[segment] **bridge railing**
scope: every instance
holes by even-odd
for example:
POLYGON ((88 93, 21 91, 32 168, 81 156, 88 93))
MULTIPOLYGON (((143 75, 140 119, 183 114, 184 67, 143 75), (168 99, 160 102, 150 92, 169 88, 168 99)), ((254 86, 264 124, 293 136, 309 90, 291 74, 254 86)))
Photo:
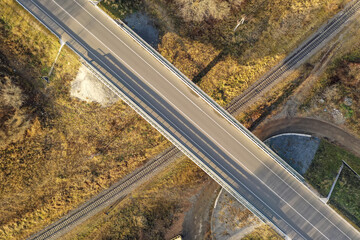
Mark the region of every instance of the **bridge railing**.
MULTIPOLYGON (((94 61, 90 62, 83 53, 82 53, 68 42, 65 44, 71 49, 82 59, 86 62, 88 67, 90 67, 93 72, 95 72, 99 80, 103 83, 147 121, 162 134, 205 172, 234 197, 263 221, 272 225, 275 230, 281 235, 286 236, 286 235, 273 221, 268 218, 258 209, 243 197, 228 183, 226 179, 223 179, 214 172, 210 166, 208 166, 198 157, 199 153, 197 149, 190 149, 186 146, 173 134, 168 131, 159 120, 150 116, 151 112, 150 112, 134 102, 129 95, 130 92, 122 88, 115 86, 112 79, 112 74, 104 69, 104 71, 95 66, 94 61)), ((141 45, 173 72, 201 97, 218 111, 219 113, 224 112, 224 115, 227 116, 226 111, 225 111, 195 85, 190 82, 184 75, 165 59, 161 57, 153 48, 146 43, 124 24, 122 27, 128 33, 136 37, 137 41, 141 45)), ((16 0, 17 2, 40 22, 50 31, 55 35, 60 38, 60 35, 48 26, 46 22, 39 18, 29 9, 18 0, 16 0)), ((236 124, 237 121, 231 117, 227 117, 225 118, 234 122, 231 124, 236 124)), ((250 138, 253 134, 249 134, 250 138)))
POLYGON ((117 88, 107 76, 102 73, 95 67, 87 61, 82 54, 70 45, 67 45, 84 60, 86 61, 86 65, 97 75, 98 79, 102 82, 118 96, 130 106, 141 116, 147 121, 162 134, 175 146, 179 149, 207 174, 213 179, 236 199, 241 203, 253 213, 262 221, 266 223, 271 224, 274 229, 282 236, 286 237, 286 235, 273 221, 268 218, 259 210, 243 197, 225 180, 218 176, 210 167, 205 165, 203 161, 197 156, 199 152, 197 149, 192 149, 189 151, 188 147, 184 146, 174 135, 170 133, 160 124, 155 120, 140 106, 136 104, 130 99, 128 98, 126 93, 121 89, 117 88))
POLYGON ((304 177, 300 174, 281 158, 266 145, 241 124, 227 111, 217 103, 189 79, 171 63, 159 53, 130 28, 124 23, 120 20, 115 20, 111 19, 114 21, 134 40, 144 48, 148 52, 153 56, 169 70, 172 72, 200 97, 206 102, 215 110, 226 119, 234 126, 244 134, 273 159, 285 169, 292 174, 295 178, 304 183, 305 182, 304 177))

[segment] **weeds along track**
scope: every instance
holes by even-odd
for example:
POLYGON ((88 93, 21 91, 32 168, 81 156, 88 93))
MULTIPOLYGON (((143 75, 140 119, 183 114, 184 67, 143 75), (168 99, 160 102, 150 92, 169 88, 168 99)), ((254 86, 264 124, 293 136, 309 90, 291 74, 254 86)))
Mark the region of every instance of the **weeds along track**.
POLYGON ((338 14, 325 25, 317 31, 317 33, 295 50, 286 58, 261 78, 228 104, 225 108, 231 115, 236 115, 247 106, 256 101, 257 98, 268 90, 277 82, 288 75, 292 69, 310 57, 310 53, 320 46, 323 42, 330 40, 332 35, 342 27, 360 8, 360 1, 356 0, 347 8, 338 14))
POLYGON ((152 177, 173 161, 179 158, 182 154, 176 147, 170 147, 154 158, 150 160, 147 164, 124 177, 123 179, 109 188, 72 211, 62 218, 42 230, 28 239, 56 239, 77 225, 109 206, 115 202, 120 198, 124 197, 133 190, 152 177))

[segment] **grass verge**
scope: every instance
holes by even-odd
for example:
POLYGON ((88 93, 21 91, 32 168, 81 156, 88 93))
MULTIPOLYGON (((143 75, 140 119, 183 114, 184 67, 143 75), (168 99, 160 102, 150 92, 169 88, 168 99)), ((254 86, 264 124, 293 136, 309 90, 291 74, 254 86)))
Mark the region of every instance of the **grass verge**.
POLYGON ((242 238, 242 240, 279 240, 284 239, 278 235, 270 226, 264 224, 259 227, 255 228, 255 230, 251 233, 242 238))
MULTIPOLYGON (((327 196, 343 161, 347 162, 356 172, 360 172, 360 159, 352 154, 324 140, 321 140, 318 151, 315 155, 314 159, 305 175, 305 179, 313 186, 317 189, 322 196, 327 196)), ((330 199, 330 204, 336 207, 344 215, 352 221, 360 228, 360 202, 358 201, 360 193, 360 180, 345 166, 336 185, 333 193, 330 199)))
POLYGON ((330 204, 334 206, 344 215, 348 218, 360 229, 360 205, 359 201, 360 195, 360 180, 349 168, 345 167, 344 168, 334 189, 334 191, 330 199, 330 204))

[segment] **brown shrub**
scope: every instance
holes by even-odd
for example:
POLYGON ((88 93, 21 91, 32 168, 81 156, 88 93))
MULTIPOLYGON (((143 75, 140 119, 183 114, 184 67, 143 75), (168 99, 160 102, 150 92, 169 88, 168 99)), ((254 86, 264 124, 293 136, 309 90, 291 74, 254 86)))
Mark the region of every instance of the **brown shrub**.
POLYGON ((2 76, 0 79, 0 149, 6 147, 9 143, 18 141, 23 137, 26 130, 29 126, 29 118, 27 113, 22 106, 25 98, 20 88, 14 84, 9 76, 2 76))

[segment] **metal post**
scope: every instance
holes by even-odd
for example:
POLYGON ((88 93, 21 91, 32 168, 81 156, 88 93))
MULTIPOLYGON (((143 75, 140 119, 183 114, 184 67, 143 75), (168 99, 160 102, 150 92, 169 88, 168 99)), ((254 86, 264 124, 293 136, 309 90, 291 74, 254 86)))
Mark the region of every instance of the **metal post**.
POLYGON ((326 199, 324 199, 324 201, 326 204, 329 200, 336 184, 340 175, 341 172, 344 166, 344 164, 343 162, 339 170, 335 180, 326 199))
POLYGON ((237 24, 233 31, 235 32, 238 27, 242 24, 244 24, 245 18, 244 14, 241 19, 242 20, 238 20, 237 23, 237 24))
POLYGON ((98 4, 103 0, 97 0, 99 1, 93 0, 89 0, 89 2, 96 6, 98 4))
POLYGON ((43 76, 42 78, 47 82, 49 82, 49 79, 52 73, 57 60, 59 56, 62 49, 66 42, 64 41, 60 38, 60 44, 61 44, 56 57, 54 61, 48 74, 48 76, 43 76))

